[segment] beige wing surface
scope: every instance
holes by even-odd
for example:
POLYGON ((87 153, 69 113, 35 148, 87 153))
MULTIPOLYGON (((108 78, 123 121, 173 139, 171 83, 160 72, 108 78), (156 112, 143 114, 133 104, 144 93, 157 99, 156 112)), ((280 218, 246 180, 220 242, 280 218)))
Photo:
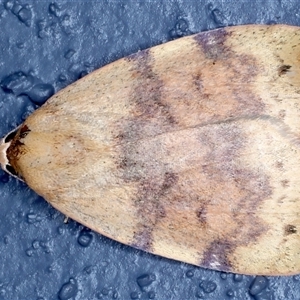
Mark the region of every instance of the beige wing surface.
POLYGON ((299 140, 300 98, 299 64, 300 54, 300 28, 278 25, 274 26, 248 25, 215 30, 194 35, 151 48, 110 64, 92 73, 56 94, 43 106, 32 114, 19 129, 7 152, 9 162, 26 183, 61 212, 96 231, 123 243, 166 257, 213 269, 249 274, 281 275, 300 273, 300 186, 299 182, 300 164, 299 140))

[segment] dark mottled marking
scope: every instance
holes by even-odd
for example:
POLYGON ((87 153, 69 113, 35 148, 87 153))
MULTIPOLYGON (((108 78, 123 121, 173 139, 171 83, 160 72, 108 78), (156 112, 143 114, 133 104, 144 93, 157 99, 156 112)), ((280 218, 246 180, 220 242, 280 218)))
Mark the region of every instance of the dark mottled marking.
POLYGON ((289 187, 289 180, 285 179, 286 180, 282 180, 281 183, 282 187, 286 188, 289 187))
POLYGON ((278 75, 280 76, 284 75, 290 71, 291 67, 290 65, 283 65, 279 67, 278 70, 278 75))
POLYGON ((297 229, 296 226, 288 224, 289 225, 286 225, 284 229, 285 235, 295 234, 297 233, 297 229))
POLYGON ((195 85, 198 91, 201 91, 203 88, 203 82, 201 78, 201 74, 199 73, 193 76, 193 78, 194 85, 195 85))
POLYGON ((19 139, 19 135, 12 140, 11 144, 7 150, 7 156, 10 163, 14 160, 18 160, 20 156, 21 154, 22 156, 24 148, 23 150, 24 143, 22 143, 19 139))
POLYGON ((227 48, 224 44, 227 38, 227 37, 231 35, 224 29, 218 29, 213 31, 203 32, 195 35, 194 38, 201 47, 206 57, 206 58, 214 60, 226 59, 228 54, 227 48))
POLYGON ((280 110, 278 114, 279 118, 283 120, 286 116, 286 111, 284 110, 280 110))
POLYGON ((260 204, 272 194, 272 189, 270 185, 269 179, 266 174, 243 168, 235 164, 235 158, 239 156, 239 152, 246 143, 245 139, 237 127, 224 124, 213 128, 200 137, 203 143, 211 148, 206 159, 207 163, 203 168, 203 171, 208 178, 213 178, 213 182, 217 182, 231 191, 240 191, 240 198, 227 194, 225 200, 223 195, 214 194, 214 187, 210 187, 207 196, 206 202, 210 205, 210 199, 214 199, 217 203, 227 201, 231 207, 230 211, 231 213, 230 217, 232 220, 230 224, 232 227, 228 228, 224 237, 220 236, 213 240, 206 250, 200 263, 199 264, 204 267, 213 268, 214 265, 218 265, 218 269, 226 271, 230 270, 230 256, 236 247, 246 245, 255 241, 268 229, 262 220, 254 215, 260 204), (214 133, 217 136, 213 137, 214 133))
POLYGON ((164 179, 161 188, 161 193, 163 193, 177 183, 178 179, 178 175, 174 173, 168 172, 167 171, 164 175, 164 179))
POLYGON ((283 170, 283 165, 284 167, 283 163, 278 161, 278 163, 277 161, 275 165, 276 167, 277 168, 281 170, 283 170))
POLYGON ((201 227, 205 228, 207 225, 207 208, 205 204, 199 208, 196 212, 196 216, 199 221, 201 225, 201 227))
POLYGON ((152 245, 152 233, 156 225, 156 223, 166 216, 164 205, 161 200, 172 187, 177 184, 178 179, 178 175, 174 173, 166 172, 162 181, 158 178, 146 179, 140 183, 139 188, 138 198, 136 200, 136 205, 139 209, 137 214, 140 221, 138 223, 139 231, 135 233, 134 237, 134 241, 131 246, 147 251, 151 251, 152 245))
POLYGON ((20 130, 20 138, 25 138, 31 130, 30 130, 26 124, 22 126, 20 130))

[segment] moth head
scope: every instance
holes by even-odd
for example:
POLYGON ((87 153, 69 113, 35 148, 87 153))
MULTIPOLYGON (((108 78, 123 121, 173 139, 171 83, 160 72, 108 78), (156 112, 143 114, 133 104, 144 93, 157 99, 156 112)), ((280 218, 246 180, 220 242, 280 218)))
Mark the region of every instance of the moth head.
POLYGON ((20 126, 11 131, 5 136, 0 140, 0 164, 2 169, 9 174, 14 177, 22 181, 24 180, 18 175, 18 174, 11 164, 10 163, 7 157, 7 151, 8 149, 11 145, 12 141, 17 134, 20 126))

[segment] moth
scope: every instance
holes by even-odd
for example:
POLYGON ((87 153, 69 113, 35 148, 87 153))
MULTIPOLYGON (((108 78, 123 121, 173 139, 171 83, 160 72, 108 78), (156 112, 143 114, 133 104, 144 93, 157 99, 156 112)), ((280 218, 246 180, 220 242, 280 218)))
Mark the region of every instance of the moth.
POLYGON ((122 243, 162 256, 206 268, 237 273, 263 275, 287 275, 300 273, 300 123, 300 28, 284 25, 245 25, 214 30, 185 37, 139 52, 102 67, 60 91, 27 118, 24 123, 1 140, 1 167, 19 178, 62 213, 97 232, 122 243))

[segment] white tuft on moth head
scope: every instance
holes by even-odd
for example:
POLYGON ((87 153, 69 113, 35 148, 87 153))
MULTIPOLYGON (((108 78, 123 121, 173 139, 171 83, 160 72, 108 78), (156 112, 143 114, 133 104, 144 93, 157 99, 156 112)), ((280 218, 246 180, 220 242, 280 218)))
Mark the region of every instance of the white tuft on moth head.
POLYGON ((2 169, 10 175, 14 177, 23 182, 25 181, 17 175, 14 171, 14 169, 11 165, 7 157, 7 151, 10 146, 12 141, 20 126, 18 126, 1 139, 0 140, 0 164, 2 169))
POLYGON ((10 163, 9 162, 7 158, 7 150, 9 147, 11 143, 11 141, 7 142, 5 142, 5 137, 0 140, 0 164, 2 169, 6 171, 6 165, 10 163))

